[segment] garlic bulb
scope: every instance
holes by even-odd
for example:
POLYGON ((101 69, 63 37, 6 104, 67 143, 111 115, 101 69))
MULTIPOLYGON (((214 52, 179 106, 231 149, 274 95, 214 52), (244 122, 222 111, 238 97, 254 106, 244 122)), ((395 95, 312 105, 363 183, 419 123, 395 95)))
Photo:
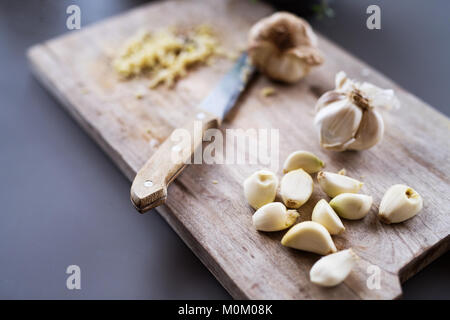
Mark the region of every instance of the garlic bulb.
POLYGON ((359 83, 352 80, 348 79, 345 73, 341 71, 335 76, 336 88, 332 91, 327 92, 320 97, 316 104, 316 109, 315 124, 318 128, 320 137, 320 143, 323 148, 336 151, 353 150, 364 150, 372 147, 381 140, 384 132, 384 122, 377 110, 384 109, 397 108, 399 103, 394 94, 393 90, 387 90, 379 88, 369 83, 359 83))
POLYGON ((371 196, 359 194, 349 193, 344 193, 337 196, 330 201, 330 205, 340 217, 351 220, 356 220, 364 218, 368 213, 372 205, 373 200, 371 196))
POLYGON ((320 170, 325 166, 324 162, 311 152, 305 151, 295 151, 288 156, 284 164, 283 173, 286 173, 290 171, 298 169, 302 169, 308 173, 314 173, 320 170))
POLYGON ((342 193, 356 193, 360 190, 363 185, 363 183, 357 180, 344 175, 340 173, 333 173, 324 171, 318 172, 317 179, 319 184, 321 188, 326 194, 332 198, 342 193))
POLYGON ((317 48, 317 38, 308 22, 290 13, 284 12, 279 12, 262 19, 251 28, 249 35, 249 39, 248 52, 252 62, 258 69, 272 79, 289 83, 293 83, 307 75, 312 67, 322 64, 323 60, 322 56, 317 48))
POLYGON ((327 229, 331 235, 336 235, 344 231, 345 227, 339 217, 333 209, 326 200, 322 199, 315 205, 313 210, 311 220, 319 223, 327 229))
POLYGON ((382 199, 379 209, 379 218, 384 222, 389 224, 402 222, 415 216, 423 207, 423 201, 421 196, 413 189, 405 185, 399 184, 390 187, 386 192, 382 199))
POLYGON ((252 218, 253 224, 256 229, 260 231, 265 231, 269 232, 274 231, 279 231, 287 228, 294 224, 299 215, 296 210, 287 210, 283 204, 279 202, 273 202, 265 205, 258 209, 254 214, 252 218))
POLYGON ((273 202, 275 198, 278 185, 278 179, 274 173, 268 170, 259 170, 253 174, 244 181, 244 194, 249 204, 255 209, 257 209, 268 203, 273 202))
POLYGON ((288 208, 292 208, 296 209, 303 205, 310 197, 313 191, 314 184, 311 176, 302 169, 298 169, 289 172, 285 175, 283 177, 280 184, 280 194, 284 203, 288 208))
POLYGON ((329 255, 318 260, 313 266, 310 271, 310 280, 314 283, 323 286, 328 287, 335 286, 339 284, 345 280, 355 266, 358 259, 358 256, 354 253, 352 249, 347 249, 329 255))
POLYGON ((309 221, 304 221, 293 226, 284 236, 281 241, 282 245, 296 249, 307 251, 323 255, 326 255, 337 251, 336 247, 327 229, 317 222, 309 221))

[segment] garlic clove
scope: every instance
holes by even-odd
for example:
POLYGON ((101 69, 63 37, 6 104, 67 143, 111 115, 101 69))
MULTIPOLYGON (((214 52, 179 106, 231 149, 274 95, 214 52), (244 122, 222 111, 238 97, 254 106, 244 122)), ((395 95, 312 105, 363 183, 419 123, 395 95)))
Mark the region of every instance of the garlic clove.
POLYGON ((322 109, 316 114, 315 121, 315 125, 320 128, 320 143, 323 148, 331 150, 340 151, 347 149, 347 145, 352 143, 357 132, 362 118, 363 113, 361 109, 350 103, 349 104, 347 99, 337 101, 322 109))
POLYGON ((313 181, 310 175, 302 169, 298 169, 289 172, 285 175, 283 177, 280 184, 280 194, 284 203, 288 208, 292 208, 296 209, 303 205, 310 197, 312 193, 313 189, 313 181))
POLYGON ((249 204, 255 209, 257 209, 268 203, 273 202, 275 198, 278 185, 278 179, 274 173, 268 170, 259 170, 253 174, 244 181, 244 194, 249 204))
POLYGON ((382 118, 380 114, 372 109, 363 112, 363 114, 359 129, 355 137, 355 141, 348 145, 347 149, 352 150, 362 150, 370 148, 377 144, 382 138, 384 133, 384 123, 382 118))
POLYGON ((363 185, 363 183, 357 180, 341 174, 332 173, 330 172, 322 171, 318 173, 317 178, 319 184, 321 188, 326 194, 332 198, 342 193, 356 193, 360 190, 363 185))
POLYGON ((325 199, 321 199, 315 206, 313 210, 311 220, 318 223, 322 225, 328 230, 331 235, 336 235, 344 231, 345 227, 339 217, 325 199))
POLYGON ((351 220, 356 220, 364 218, 370 210, 373 200, 371 196, 359 194, 349 193, 344 193, 337 196, 330 201, 330 205, 340 217, 351 220))
POLYGON ((318 100, 315 107, 316 113, 326 107, 330 104, 334 102, 339 101, 345 99, 346 95, 346 94, 335 91, 328 91, 323 94, 318 100))
POLYGON ((286 173, 290 171, 298 169, 302 169, 308 173, 314 173, 321 170, 325 166, 324 162, 317 157, 317 156, 310 152, 304 151, 295 151, 288 156, 284 164, 283 173, 286 173))
POLYGON ((314 264, 310 271, 310 281, 316 284, 327 287, 335 286, 339 284, 345 280, 355 266, 358 259, 358 257, 352 249, 347 249, 326 256, 321 258, 314 264))
POLYGON ((296 249, 307 251, 323 255, 329 254, 337 251, 334 243, 327 229, 317 222, 310 221, 306 221, 294 225, 284 236, 281 241, 282 245, 296 249))
POLYGON ((319 65, 323 62, 323 58, 320 52, 317 48, 317 38, 308 22, 290 13, 284 12, 278 12, 257 22, 250 30, 249 35, 248 53, 253 64, 262 72, 273 79, 290 83, 295 82, 307 75, 312 67, 319 65))
POLYGON ((402 222, 415 216, 423 207, 423 199, 415 190, 405 185, 399 184, 390 187, 383 196, 379 209, 379 218, 384 222, 388 224, 402 222))
POLYGON ((252 218, 254 227, 260 231, 265 231, 269 232, 274 231, 279 231, 287 228, 291 226, 296 221, 299 216, 298 212, 295 210, 287 210, 283 203, 277 202, 273 202, 265 205, 258 209, 254 214, 252 218))

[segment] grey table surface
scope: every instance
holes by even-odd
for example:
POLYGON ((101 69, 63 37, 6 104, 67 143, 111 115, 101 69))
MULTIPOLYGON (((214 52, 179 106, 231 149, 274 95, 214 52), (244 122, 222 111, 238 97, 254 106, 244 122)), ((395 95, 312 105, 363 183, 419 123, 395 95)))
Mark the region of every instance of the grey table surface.
MULTIPOLYGON (((129 200, 129 182, 109 159, 31 75, 24 54, 28 46, 66 32, 66 7, 72 3, 81 7, 83 26, 140 4, 145 1, 111 1, 1 0, 0 5, 0 88, 1 96, 0 137, 0 299, 117 299, 230 299, 229 295, 175 233, 155 211, 141 216, 134 211, 129 200), (66 285, 66 267, 77 264, 81 269, 81 290, 67 290, 66 285)), ((313 27, 371 65, 448 116, 450 112, 449 67, 450 43, 448 34, 450 30, 450 2, 445 0, 361 1, 333 1, 336 16, 332 19, 312 20, 313 27), (369 30, 365 27, 366 9, 369 4, 378 4, 382 11, 381 30, 369 30)), ((450 254, 447 253, 404 284, 404 298, 450 298, 450 254)))

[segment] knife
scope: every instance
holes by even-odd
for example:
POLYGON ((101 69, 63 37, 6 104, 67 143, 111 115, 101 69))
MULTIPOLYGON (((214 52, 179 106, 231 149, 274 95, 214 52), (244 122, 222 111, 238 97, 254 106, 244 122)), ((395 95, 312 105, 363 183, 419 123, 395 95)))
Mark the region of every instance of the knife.
POLYGON ((228 112, 232 109, 241 93, 245 88, 247 84, 254 72, 254 67, 252 66, 246 53, 240 56, 238 60, 231 70, 221 79, 219 83, 214 89, 202 102, 195 111, 195 118, 184 124, 181 128, 187 130, 190 134, 191 139, 180 142, 173 141, 169 136, 152 156, 137 173, 132 184, 130 194, 132 203, 139 212, 143 213, 149 210, 165 203, 167 196, 167 187, 182 171, 198 146, 202 144, 204 132, 208 129, 218 127, 228 112), (174 150, 181 155, 181 161, 173 161, 172 154, 174 150))

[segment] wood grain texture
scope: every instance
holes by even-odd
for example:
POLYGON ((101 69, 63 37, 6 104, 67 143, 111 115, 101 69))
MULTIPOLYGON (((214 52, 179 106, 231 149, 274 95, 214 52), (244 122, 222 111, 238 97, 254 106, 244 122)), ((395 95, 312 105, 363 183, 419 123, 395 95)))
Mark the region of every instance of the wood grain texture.
MULTIPOLYGON (((450 224, 448 187, 449 183, 449 120, 444 116, 323 37, 318 37, 327 62, 298 84, 287 86, 272 83, 263 76, 257 76, 221 128, 268 128, 278 129, 280 134, 279 163, 291 152, 300 149, 312 151, 325 161, 327 170, 334 172, 346 167, 349 176, 363 180, 365 184, 361 192, 372 195, 375 201, 372 210, 362 221, 344 221, 346 231, 344 235, 333 237, 338 249, 353 247, 361 258, 357 269, 338 287, 325 289, 311 284, 308 279, 309 270, 319 256, 282 247, 279 242, 284 232, 264 233, 255 231, 251 224, 252 209, 246 204, 242 189, 243 180, 261 166, 255 165, 189 165, 168 189, 168 201, 158 211, 191 248, 224 286, 236 298, 265 299, 391 299, 401 296, 400 280, 404 281, 448 249, 450 224), (382 87, 395 89, 402 104, 402 109, 383 114, 387 131, 382 142, 368 151, 336 153, 321 149, 313 126, 314 104, 320 95, 333 87, 334 74, 342 69, 351 77, 371 82, 382 87), (408 184, 417 190, 424 198, 424 208, 420 214, 407 222, 395 225, 383 225, 376 217, 377 207, 386 189, 396 183, 408 184), (381 271, 381 289, 369 290, 366 284, 369 275, 366 268, 371 265, 377 265, 381 271), (263 98, 259 93, 264 86, 273 86, 278 95, 263 98)), ((111 54, 123 40, 142 27, 153 29, 174 25, 212 24, 225 48, 245 48, 247 30, 258 19, 270 13, 271 9, 261 4, 248 1, 218 1, 168 1, 143 6, 119 16, 35 46, 27 53, 35 74, 107 153, 130 180, 175 128, 181 126, 186 118, 192 117, 196 106, 207 94, 231 65, 232 61, 220 60, 211 67, 199 67, 172 90, 161 88, 151 91, 141 100, 135 98, 136 91, 149 82, 144 77, 127 82, 119 81, 111 67, 111 54)), ((314 193, 308 203, 300 208, 301 220, 310 219, 312 208, 319 199, 326 198, 316 183, 314 193)))

